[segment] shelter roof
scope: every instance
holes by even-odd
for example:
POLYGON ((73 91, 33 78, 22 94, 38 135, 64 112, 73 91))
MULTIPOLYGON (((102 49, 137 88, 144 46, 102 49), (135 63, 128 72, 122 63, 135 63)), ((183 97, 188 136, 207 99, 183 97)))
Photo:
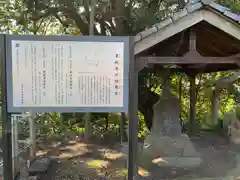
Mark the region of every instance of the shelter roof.
POLYGON ((236 39, 240 41, 240 14, 233 13, 230 9, 219 4, 215 3, 210 0, 190 0, 190 2, 180 11, 172 15, 166 19, 141 32, 136 35, 134 40, 135 42, 135 55, 140 53, 173 36, 203 21, 208 23, 236 39))

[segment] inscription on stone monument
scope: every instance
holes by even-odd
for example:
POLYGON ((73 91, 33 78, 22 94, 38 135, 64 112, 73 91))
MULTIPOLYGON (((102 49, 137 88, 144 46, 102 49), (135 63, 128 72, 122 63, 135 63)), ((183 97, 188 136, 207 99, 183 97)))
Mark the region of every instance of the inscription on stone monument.
POLYGON ((154 111, 153 128, 154 133, 156 133, 163 136, 174 136, 181 135, 181 127, 179 119, 180 109, 180 104, 178 99, 176 96, 172 95, 168 89, 165 89, 161 95, 158 102, 154 105, 153 110, 154 111))

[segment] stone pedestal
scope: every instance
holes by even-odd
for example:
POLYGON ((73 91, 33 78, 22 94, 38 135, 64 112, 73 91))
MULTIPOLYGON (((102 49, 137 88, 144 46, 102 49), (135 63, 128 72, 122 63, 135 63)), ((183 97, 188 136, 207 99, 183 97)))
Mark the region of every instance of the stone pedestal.
POLYGON ((165 90, 160 97, 159 101, 154 105, 153 109, 154 113, 153 122, 153 126, 151 132, 145 141, 142 153, 139 159, 140 165, 144 168, 148 169, 153 166, 160 166, 183 167, 193 167, 198 165, 201 163, 201 159, 195 149, 191 141, 186 134, 181 134, 181 127, 179 119, 180 109, 180 104, 178 100, 175 96, 170 93, 170 91, 165 89, 165 90))
POLYGON ((194 167, 200 165, 202 161, 191 142, 191 141, 186 134, 183 134, 178 136, 174 137, 165 136, 159 137, 151 135, 146 139, 145 145, 143 148, 142 154, 140 158, 140 164, 142 167, 147 169, 156 166, 160 166, 181 167, 185 168, 194 167))

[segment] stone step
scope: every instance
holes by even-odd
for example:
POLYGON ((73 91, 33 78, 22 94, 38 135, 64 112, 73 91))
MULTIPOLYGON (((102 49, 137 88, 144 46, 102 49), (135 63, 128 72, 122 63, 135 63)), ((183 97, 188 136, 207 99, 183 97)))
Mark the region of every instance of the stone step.
POLYGON ((28 170, 30 175, 32 175, 46 173, 51 164, 51 160, 52 161, 50 157, 39 157, 37 158, 33 161, 32 161, 28 170))
MULTIPOLYGON (((41 180, 40 176, 30 176, 29 175, 28 180, 41 180)), ((16 180, 26 180, 24 179, 19 176, 14 179, 16 180)))

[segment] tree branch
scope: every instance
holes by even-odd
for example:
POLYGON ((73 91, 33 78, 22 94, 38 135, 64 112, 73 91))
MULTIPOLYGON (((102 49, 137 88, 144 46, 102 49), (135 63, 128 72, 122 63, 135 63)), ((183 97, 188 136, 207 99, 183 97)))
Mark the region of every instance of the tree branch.
POLYGON ((64 16, 69 18, 69 19, 73 20, 78 29, 80 30, 82 34, 87 35, 88 33, 88 27, 87 23, 84 22, 82 18, 78 13, 76 9, 77 8, 71 7, 60 6, 58 7, 46 7, 46 11, 39 16, 38 19, 45 18, 51 16, 51 15, 57 18, 60 22, 62 24, 65 26, 66 26, 59 16, 58 14, 59 12, 63 13, 64 16))

